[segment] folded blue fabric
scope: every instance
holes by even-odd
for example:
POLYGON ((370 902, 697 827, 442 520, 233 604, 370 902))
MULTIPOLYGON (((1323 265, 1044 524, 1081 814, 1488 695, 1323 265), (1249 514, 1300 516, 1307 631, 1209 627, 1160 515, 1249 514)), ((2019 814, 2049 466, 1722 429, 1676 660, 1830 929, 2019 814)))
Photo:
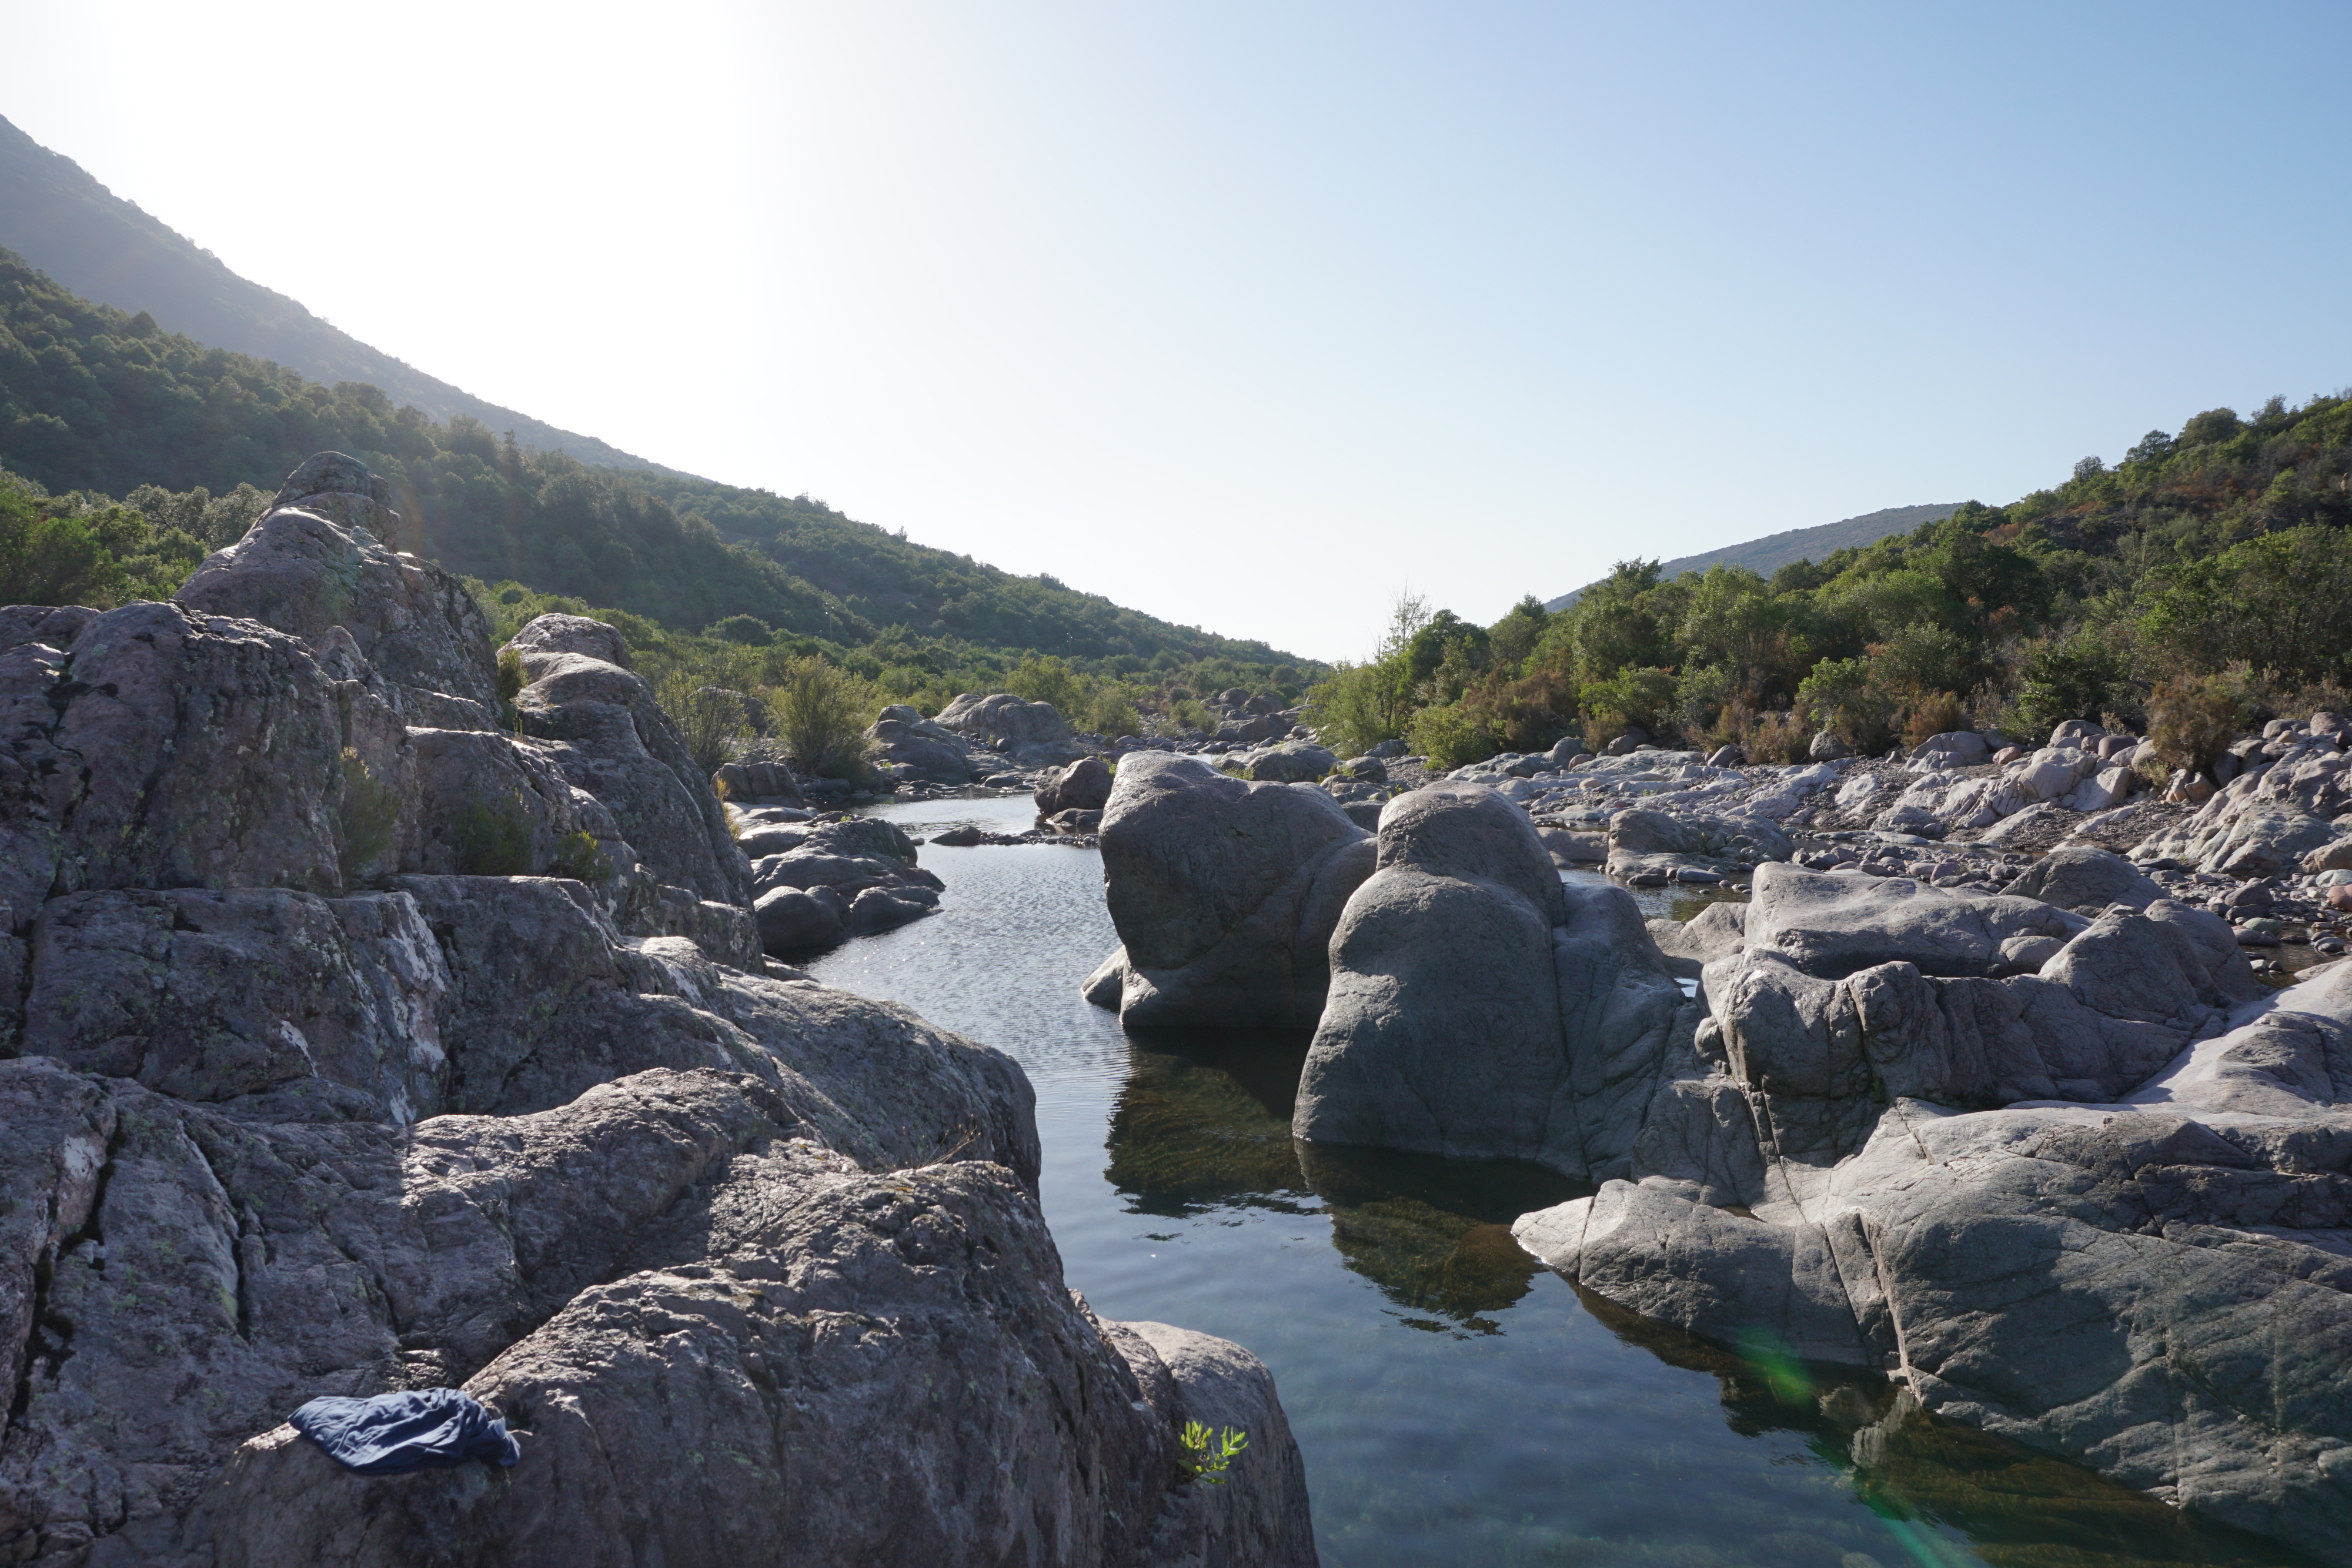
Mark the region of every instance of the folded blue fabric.
POLYGON ((503 1423, 471 1396, 456 1388, 436 1388, 385 1394, 371 1397, 321 1396, 304 1404, 289 1417, 291 1425, 345 1467, 362 1475, 392 1475, 429 1468, 454 1468, 476 1458, 512 1467, 520 1458, 520 1446, 503 1423))

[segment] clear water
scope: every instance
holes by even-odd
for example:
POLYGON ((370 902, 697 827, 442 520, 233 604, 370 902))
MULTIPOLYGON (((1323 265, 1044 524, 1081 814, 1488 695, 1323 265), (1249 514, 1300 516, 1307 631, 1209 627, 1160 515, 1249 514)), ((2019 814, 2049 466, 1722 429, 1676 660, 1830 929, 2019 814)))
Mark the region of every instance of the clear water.
MULTIPOLYGON (((1785 1362, 1759 1347, 1742 1356, 1627 1317, 1537 1266, 1508 1238, 1511 1218, 1580 1190, 1539 1168, 1297 1146, 1287 1126, 1304 1039, 1243 1035, 1133 1038, 1077 996, 1077 984, 1115 946, 1095 851, 1049 845, 923 849, 945 887, 940 914, 892 933, 847 944, 806 966, 827 983, 909 1005, 936 1022, 1010 1052, 1035 1083, 1044 1150, 1043 1201, 1071 1283, 1106 1317, 1169 1321, 1238 1341, 1271 1366, 1306 1461, 1324 1563, 1335 1568, 1420 1564, 1758 1564, 1774 1568, 2116 1567, 2150 1563, 2299 1563, 2292 1552, 2202 1524, 2072 1466, 1917 1415, 1863 1441, 1873 1463, 1854 1464, 1855 1433, 1885 1415, 1891 1390, 1785 1362)), ((1027 826, 1026 799, 936 802, 881 809, 919 836, 966 821, 999 832, 1027 826)))

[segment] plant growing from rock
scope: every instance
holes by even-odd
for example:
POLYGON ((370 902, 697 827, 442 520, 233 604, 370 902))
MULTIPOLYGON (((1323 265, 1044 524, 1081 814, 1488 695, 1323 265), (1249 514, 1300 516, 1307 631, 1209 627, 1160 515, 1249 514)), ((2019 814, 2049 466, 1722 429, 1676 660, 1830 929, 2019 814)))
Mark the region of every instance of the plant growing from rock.
POLYGON ((791 659, 768 693, 772 729, 786 745, 793 765, 801 773, 857 780, 866 773, 871 745, 863 733, 872 716, 863 692, 845 672, 812 654, 791 659))
POLYGON ((1224 1485, 1232 1460, 1247 1448, 1247 1435, 1244 1429, 1226 1427, 1216 1433, 1197 1420, 1190 1420, 1180 1436, 1181 1449, 1178 1461, 1190 1476, 1213 1485, 1224 1485))
POLYGON ((532 870, 533 819, 520 798, 510 798, 494 805, 478 801, 459 815, 452 838, 459 874, 487 876, 528 875, 532 870))
POLYGON ((342 786, 338 815, 339 866, 345 883, 358 882, 394 842, 401 805, 397 793, 383 785, 353 748, 344 747, 341 754, 342 786))

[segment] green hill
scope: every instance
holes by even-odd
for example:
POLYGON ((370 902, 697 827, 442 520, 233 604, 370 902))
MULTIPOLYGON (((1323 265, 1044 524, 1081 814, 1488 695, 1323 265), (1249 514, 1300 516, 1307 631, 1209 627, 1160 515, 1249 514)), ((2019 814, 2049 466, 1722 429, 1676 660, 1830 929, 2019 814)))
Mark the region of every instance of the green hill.
POLYGON ((79 296, 135 314, 144 311, 168 330, 282 365, 318 382, 365 382, 381 390, 395 405, 413 405, 438 421, 467 416, 498 432, 511 430, 527 451, 563 451, 589 465, 637 468, 658 466, 591 436, 566 431, 467 394, 347 335, 292 299, 238 276, 210 253, 110 191, 71 160, 44 148, 5 120, 0 118, 0 244, 79 296))
POLYGON ((2317 395, 2297 408, 2275 397, 2249 418, 2221 407, 2191 416, 2178 434, 2149 432, 2116 468, 2086 457, 2063 482, 2000 507, 1966 501, 1901 532, 1784 562, 1770 573, 1719 559, 1702 570, 1628 560, 1557 611, 1528 598, 1490 628, 1407 602, 1381 656, 1318 688, 1316 707, 1350 746, 1404 733, 1413 747, 1449 762, 1544 745, 1570 733, 1595 744, 1633 727, 1700 746, 1738 741, 1756 759, 1795 760, 1816 728, 1830 727, 1865 752, 1967 725, 2032 734, 2061 719, 2113 717, 2146 726, 2175 765, 2203 766, 2200 745, 2256 716, 2352 707, 2352 398, 2317 395))
MULTIPOLYGON (((117 497, 172 540, 116 532, 105 549, 117 561, 144 561, 122 581, 169 592, 169 564, 233 540, 289 469, 310 453, 336 448, 362 457, 391 481, 409 531, 405 546, 478 580, 515 585, 509 603, 545 594, 627 612, 676 632, 712 631, 741 646, 820 651, 902 695, 995 681, 1033 655, 1054 655, 1093 677, 1297 687, 1315 666, 1267 646, 1159 621, 1044 576, 1023 577, 865 525, 819 503, 661 473, 588 467, 562 453, 529 451, 463 413, 440 422, 362 382, 323 385, 278 365, 163 330, 152 319, 79 298, 8 252, 0 251, 0 461, 40 491, 79 497, 48 510, 105 516, 117 497)), ((28 595, 27 581, 62 594, 57 574, 14 580, 0 558, 0 594, 28 595)))
MULTIPOLYGON (((1824 525, 1786 531, 1663 563, 1660 575, 1670 580, 1686 571, 1702 572, 1717 565, 1734 566, 1767 575, 1795 561, 1822 559, 1840 549, 1860 549, 1890 535, 1910 531, 1924 523, 1938 520, 1957 509, 1957 504, 1913 506, 1887 508, 1824 525)), ((1572 605, 1585 590, 1581 589, 1546 602, 1546 610, 1557 612, 1572 605)))

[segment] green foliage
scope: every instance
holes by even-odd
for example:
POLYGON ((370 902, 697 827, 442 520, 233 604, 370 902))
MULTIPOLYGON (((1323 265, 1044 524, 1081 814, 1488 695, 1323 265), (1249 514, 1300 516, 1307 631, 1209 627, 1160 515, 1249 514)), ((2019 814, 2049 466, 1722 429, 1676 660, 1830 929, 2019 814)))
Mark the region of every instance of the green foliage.
MULTIPOLYGON (((660 627, 710 627, 713 641, 798 655, 822 653, 867 680, 895 671, 898 695, 938 705, 959 690, 995 691, 1024 657, 1050 653, 1089 676, 1215 672, 1223 684, 1271 685, 1274 669, 1300 662, 1268 647, 1157 620, 1044 577, 1023 577, 862 524, 806 496, 790 498, 662 472, 588 468, 558 451, 527 452, 466 414, 441 423, 359 381, 320 385, 275 363, 210 347, 73 296, 11 254, 0 251, 0 461, 47 488, 149 497, 179 495, 173 507, 147 510, 148 532, 176 538, 146 577, 122 549, 109 546, 129 580, 117 589, 100 573, 68 597, 171 591, 209 549, 233 541, 298 462, 331 448, 358 455, 391 483, 412 549, 465 576, 623 610, 660 627)), ((46 541, 49 557, 71 566, 77 541, 68 529, 46 541)))
POLYGON ((1105 684, 1093 693, 1081 710, 1079 728, 1112 739, 1139 734, 1144 727, 1143 721, 1135 703, 1127 692, 1116 685, 1105 684))
POLYGON ((691 668, 677 668, 664 676, 655 688, 656 699, 677 730, 697 768, 707 777, 729 759, 730 741, 753 732, 743 693, 704 683, 691 668))
POLYGON ((2095 719, 2116 704, 2124 682, 2125 667, 2116 653, 2090 635, 2079 634, 2063 641, 2053 641, 2035 647, 2023 661, 2015 707, 2021 722, 2032 730, 2044 731, 2070 719, 2095 719))
POLYGON ((1423 707, 1414 715, 1405 735, 1406 742, 1414 753, 1425 755, 1434 768, 1454 768, 1492 755, 1503 748, 1496 733, 1457 702, 1423 707))
POLYGON ((592 834, 580 831, 557 839, 544 874, 591 883, 601 883, 611 880, 617 869, 592 834))
POLYGON ((1865 754, 1885 749, 1890 744, 1896 705, 1867 658, 1822 661, 1801 682, 1797 695, 1798 710, 1818 727, 1831 730, 1855 750, 1865 754))
POLYGON ((1232 1460, 1247 1448, 1246 1430, 1228 1427, 1216 1433, 1195 1419, 1188 1422, 1180 1437, 1182 1451, 1178 1461, 1191 1476, 1214 1485, 1224 1484, 1232 1460))
POLYGON ((514 876, 531 873, 534 824, 530 811, 518 796, 497 802, 476 802, 461 813, 455 826, 452 843, 456 851, 458 875, 514 876))
POLYGON ((1087 682, 1057 656, 1046 655, 1029 657, 1014 667, 1005 680, 1003 689, 1028 701, 1050 703, 1067 718, 1074 715, 1086 693, 1087 682))
POLYGON ((805 774, 863 781, 872 745, 863 734, 881 706, 846 673, 812 655, 793 658, 764 694, 769 707, 772 731, 785 744, 795 768, 805 774))
POLYGON ((347 885, 362 882, 394 844, 401 807, 397 793, 383 785, 354 749, 347 747, 341 752, 341 791, 338 808, 338 852, 341 874, 347 885))
POLYGON ((1204 704, 1195 698, 1188 696, 1171 701, 1167 709, 1169 717, 1174 724, 1185 730, 1206 733, 1212 727, 1212 716, 1204 704))

